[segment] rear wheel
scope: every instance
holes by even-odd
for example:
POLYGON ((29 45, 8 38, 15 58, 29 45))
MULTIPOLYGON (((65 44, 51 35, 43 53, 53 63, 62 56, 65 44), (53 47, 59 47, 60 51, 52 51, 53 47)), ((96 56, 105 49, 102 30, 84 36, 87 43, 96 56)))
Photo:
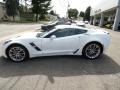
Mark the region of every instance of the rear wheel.
POLYGON ((83 52, 83 56, 84 56, 88 59, 96 59, 102 54, 103 50, 102 45, 98 43, 90 43, 84 47, 83 52))
POLYGON ((14 45, 10 46, 7 50, 6 53, 9 59, 15 62, 20 62, 25 60, 29 58, 29 56, 28 52, 26 48, 20 45, 14 45))

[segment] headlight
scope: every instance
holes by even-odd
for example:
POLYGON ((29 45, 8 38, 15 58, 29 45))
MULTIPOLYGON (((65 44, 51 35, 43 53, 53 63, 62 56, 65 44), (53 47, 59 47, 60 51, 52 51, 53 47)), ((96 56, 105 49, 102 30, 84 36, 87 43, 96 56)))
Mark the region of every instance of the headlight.
POLYGON ((4 42, 4 45, 7 44, 13 40, 8 40, 4 42))

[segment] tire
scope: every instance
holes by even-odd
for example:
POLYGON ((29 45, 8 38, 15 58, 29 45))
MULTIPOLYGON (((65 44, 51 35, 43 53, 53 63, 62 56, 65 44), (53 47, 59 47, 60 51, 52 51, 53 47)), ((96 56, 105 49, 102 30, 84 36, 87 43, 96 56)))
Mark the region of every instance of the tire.
POLYGON ((84 48, 82 53, 84 57, 90 60, 94 60, 100 57, 103 52, 103 47, 100 43, 94 42, 87 44, 84 48))
POLYGON ((15 44, 17 45, 12 45, 7 48, 6 53, 7 56, 9 60, 12 60, 14 62, 21 62, 29 59, 29 55, 28 51, 24 46, 20 45, 15 44))

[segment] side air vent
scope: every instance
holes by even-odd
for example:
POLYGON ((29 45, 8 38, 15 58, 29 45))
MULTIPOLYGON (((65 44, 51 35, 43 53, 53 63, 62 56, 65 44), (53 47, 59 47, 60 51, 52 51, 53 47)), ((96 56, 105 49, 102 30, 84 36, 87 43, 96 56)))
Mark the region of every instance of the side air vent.
POLYGON ((41 49, 32 42, 33 43, 30 43, 31 46, 38 51, 41 51, 41 49))

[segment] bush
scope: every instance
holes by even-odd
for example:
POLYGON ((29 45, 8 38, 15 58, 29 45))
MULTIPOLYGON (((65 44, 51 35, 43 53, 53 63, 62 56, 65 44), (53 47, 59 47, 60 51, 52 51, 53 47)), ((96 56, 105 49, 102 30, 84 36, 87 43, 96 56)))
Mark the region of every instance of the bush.
POLYGON ((20 16, 21 21, 34 21, 34 14, 30 13, 22 13, 20 16))

